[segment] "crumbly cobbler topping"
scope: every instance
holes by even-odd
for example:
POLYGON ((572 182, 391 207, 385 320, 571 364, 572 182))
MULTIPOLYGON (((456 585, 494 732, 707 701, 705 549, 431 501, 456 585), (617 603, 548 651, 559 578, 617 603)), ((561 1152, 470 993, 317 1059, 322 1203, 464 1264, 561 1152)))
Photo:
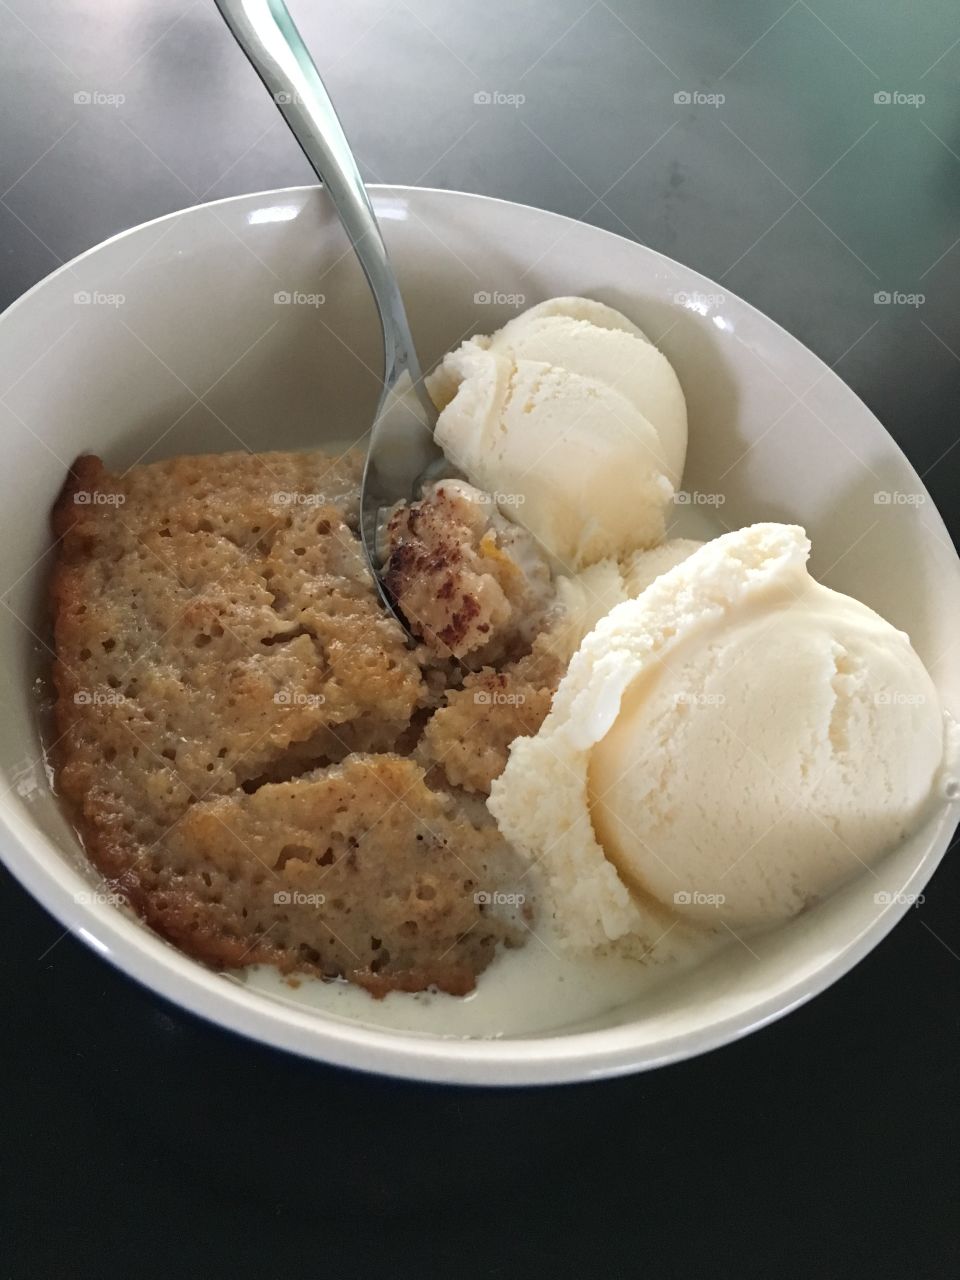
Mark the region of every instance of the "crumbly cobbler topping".
POLYGON ((315 453, 184 457, 111 474, 96 457, 78 459, 54 512, 59 554, 53 581, 58 787, 73 811, 90 858, 153 926, 187 952, 216 966, 261 963, 355 981, 379 996, 394 989, 467 992, 500 946, 523 942, 526 909, 497 910, 498 890, 516 888, 519 866, 481 803, 517 735, 537 732, 563 670, 538 637, 549 596, 549 571, 518 531, 466 486, 447 481, 391 519, 390 586, 424 643, 415 646, 379 603, 357 537, 360 456, 315 453))

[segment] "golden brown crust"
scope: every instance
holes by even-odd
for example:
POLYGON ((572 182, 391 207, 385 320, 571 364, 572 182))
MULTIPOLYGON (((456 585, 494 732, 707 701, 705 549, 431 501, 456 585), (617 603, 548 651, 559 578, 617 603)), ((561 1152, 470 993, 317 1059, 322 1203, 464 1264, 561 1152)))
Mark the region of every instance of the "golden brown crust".
POLYGON ((488 918, 467 889, 466 863, 491 879, 503 872, 505 853, 493 830, 466 821, 447 798, 428 789, 418 766, 390 754, 435 700, 423 678, 424 652, 410 650, 402 630, 378 605, 355 531, 360 459, 311 453, 178 458, 111 475, 96 457, 76 460, 52 515, 59 546, 51 590, 54 619, 58 786, 75 813, 89 856, 153 926, 191 954, 220 966, 271 962, 283 968, 342 974, 378 993, 434 985, 457 993, 469 989, 509 927, 488 918), (344 876, 325 855, 341 838, 358 842, 343 858, 360 863, 352 898, 333 895, 346 906, 286 914, 270 884, 344 876), (438 901, 429 913, 412 913, 408 890, 427 849, 438 901), (305 850, 322 830, 327 842, 312 860, 282 853, 288 845, 305 850), (236 843, 244 831, 276 856, 260 860, 236 843), (307 808, 315 826, 291 839, 295 815, 307 808))
POLYGON ((380 754, 351 756, 342 764, 284 784, 266 785, 250 795, 239 792, 192 806, 172 833, 167 849, 174 865, 181 856, 204 865, 217 887, 218 946, 236 934, 246 950, 253 946, 284 970, 307 966, 329 974, 343 974, 374 991, 422 989, 430 985, 463 995, 492 957, 497 942, 511 935, 506 923, 486 913, 481 899, 505 852, 494 824, 478 829, 461 814, 452 798, 427 788, 422 769, 408 759, 380 754))

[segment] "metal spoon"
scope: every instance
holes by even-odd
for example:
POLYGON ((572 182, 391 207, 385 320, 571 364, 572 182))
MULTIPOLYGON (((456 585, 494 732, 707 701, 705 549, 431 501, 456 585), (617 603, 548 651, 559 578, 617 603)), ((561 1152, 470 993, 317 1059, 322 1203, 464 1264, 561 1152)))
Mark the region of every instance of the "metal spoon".
POLYGON ((368 193, 330 97, 283 0, 215 0, 222 17, 273 98, 310 163, 327 190, 356 253, 374 297, 382 328, 384 351, 384 384, 371 431, 361 488, 360 527, 364 551, 382 602, 408 631, 407 623, 397 612, 383 584, 376 543, 379 513, 399 501, 417 497, 421 477, 429 467, 437 471, 444 457, 433 437, 437 414, 425 388, 402 297, 368 193))

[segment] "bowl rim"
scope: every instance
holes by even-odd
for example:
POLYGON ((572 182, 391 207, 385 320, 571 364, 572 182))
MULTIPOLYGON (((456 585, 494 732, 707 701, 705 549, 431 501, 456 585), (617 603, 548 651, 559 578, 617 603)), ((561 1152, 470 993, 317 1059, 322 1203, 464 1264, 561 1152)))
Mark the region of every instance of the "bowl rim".
MULTIPOLYGON (((740 1039, 795 1010, 839 980, 882 941, 909 909, 909 901, 890 902, 840 949, 830 952, 814 971, 744 1009, 665 1037, 653 1050, 629 1035, 637 1020, 597 1030, 503 1038, 435 1037, 427 1034, 375 1028, 317 1010, 282 1004, 198 963, 143 925, 130 911, 97 901, 78 906, 73 893, 91 886, 78 869, 65 864, 51 841, 31 828, 20 812, 0 808, 0 858, 18 881, 62 926, 126 975, 175 1005, 239 1035, 327 1064, 409 1080, 445 1084, 497 1086, 574 1083, 641 1072, 698 1056, 740 1039)), ((323 191, 322 184, 310 183, 234 195, 177 209, 121 231, 81 252, 38 281, 0 313, 3 326, 48 285, 106 247, 163 223, 214 208, 285 196, 309 198, 323 191)), ((371 198, 428 196, 453 201, 481 202, 523 211, 629 245, 712 285, 709 278, 660 252, 618 234, 536 206, 468 192, 397 184, 370 184, 371 198)), ((948 848, 955 818, 952 809, 942 811, 928 845, 909 874, 911 888, 927 884, 948 848)), ((872 411, 829 365, 775 321, 741 297, 723 292, 815 362, 883 427, 872 411)), ((938 510, 931 499, 933 514, 952 543, 938 510)), ((905 457, 894 438, 887 432, 890 445, 905 457)))

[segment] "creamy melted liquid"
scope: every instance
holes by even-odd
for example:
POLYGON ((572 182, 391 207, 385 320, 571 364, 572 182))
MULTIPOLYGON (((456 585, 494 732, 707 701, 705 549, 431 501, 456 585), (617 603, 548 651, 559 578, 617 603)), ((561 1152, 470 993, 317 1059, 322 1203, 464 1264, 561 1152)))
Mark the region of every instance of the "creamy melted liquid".
POLYGON ((344 982, 325 983, 319 979, 302 978, 296 988, 270 967, 260 966, 229 976, 249 989, 289 1004, 319 1012, 372 1028, 385 1028, 448 1038, 498 1038, 551 1032, 592 1022, 622 1005, 632 1003, 657 986, 676 977, 681 967, 677 962, 658 964, 613 956, 576 956, 563 953, 555 942, 538 929, 539 937, 529 937, 522 949, 502 950, 478 980, 475 990, 464 998, 428 992, 414 994, 395 992, 378 1001, 357 986, 344 982))

